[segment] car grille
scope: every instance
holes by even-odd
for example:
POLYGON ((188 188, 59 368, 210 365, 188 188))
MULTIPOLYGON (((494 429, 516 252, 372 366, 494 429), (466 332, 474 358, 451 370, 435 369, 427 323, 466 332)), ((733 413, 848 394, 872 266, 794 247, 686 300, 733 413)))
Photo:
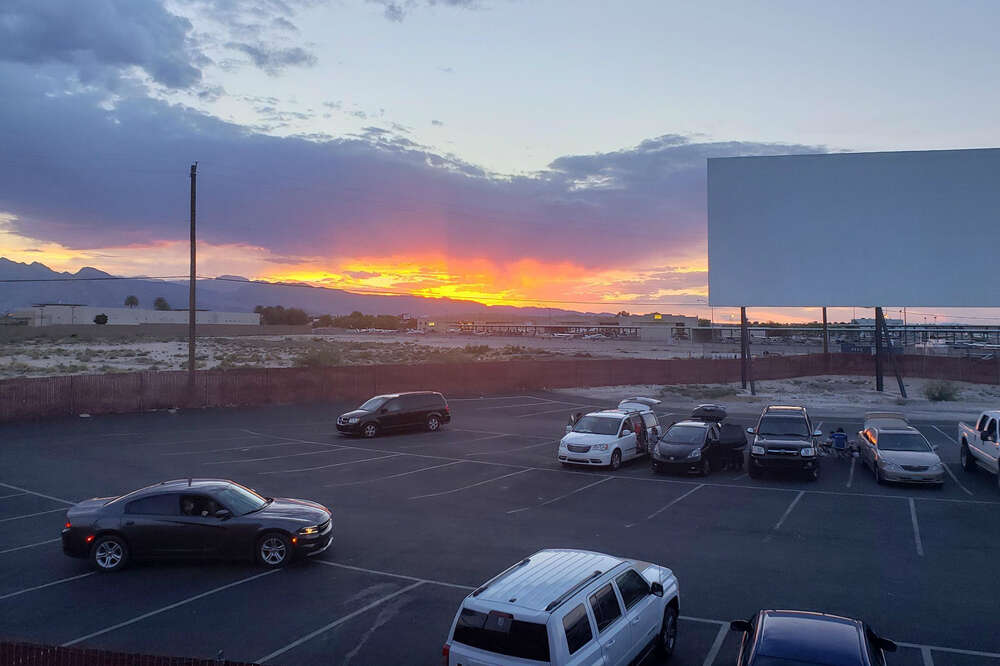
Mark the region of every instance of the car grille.
POLYGON ((567 449, 572 452, 577 453, 584 453, 589 451, 591 447, 589 446, 574 445, 570 444, 571 445, 567 445, 567 449))
POLYGON ((767 448, 766 450, 767 454, 773 455, 784 456, 798 456, 800 453, 800 449, 794 448, 767 448))
POLYGON ((902 469, 913 472, 921 472, 929 470, 929 466, 915 465, 901 465, 902 469))

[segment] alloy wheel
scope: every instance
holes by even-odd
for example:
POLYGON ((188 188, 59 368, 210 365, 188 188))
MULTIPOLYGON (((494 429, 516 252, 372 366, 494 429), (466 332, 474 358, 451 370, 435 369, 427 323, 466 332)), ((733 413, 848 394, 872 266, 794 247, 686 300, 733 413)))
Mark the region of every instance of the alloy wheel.
POLYGON ((112 540, 108 540, 100 543, 97 547, 95 554, 95 560, 99 567, 103 569, 112 569, 119 565, 124 557, 124 550, 122 546, 119 542, 112 540))
POLYGON ((260 554, 261 558, 266 564, 274 566, 282 563, 287 555, 287 550, 284 542, 279 536, 270 536, 263 540, 260 547, 260 554))

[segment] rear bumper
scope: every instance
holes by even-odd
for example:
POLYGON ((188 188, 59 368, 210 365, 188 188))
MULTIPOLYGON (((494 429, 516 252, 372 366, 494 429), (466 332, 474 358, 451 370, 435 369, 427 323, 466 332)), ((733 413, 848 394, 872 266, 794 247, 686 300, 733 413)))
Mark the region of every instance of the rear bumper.
POLYGON ((85 541, 85 536, 77 530, 72 528, 64 528, 61 533, 62 543, 62 548, 65 555, 72 557, 85 559, 89 557, 90 549, 90 545, 85 541))

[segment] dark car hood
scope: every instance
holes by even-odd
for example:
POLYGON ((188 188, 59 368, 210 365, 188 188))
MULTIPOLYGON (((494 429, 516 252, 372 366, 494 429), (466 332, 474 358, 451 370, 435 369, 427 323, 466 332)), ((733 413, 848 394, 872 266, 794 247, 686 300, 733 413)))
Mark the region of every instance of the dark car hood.
POLYGON ((365 410, 357 409, 345 413, 341 415, 341 418, 361 417, 366 416, 371 414, 372 412, 365 410))
POLYGON ((657 452, 663 455, 674 456, 686 456, 693 450, 702 448, 700 444, 679 443, 667 442, 661 440, 657 445, 657 452))
POLYGON ((805 448, 813 446, 813 442, 811 438, 807 437, 767 436, 757 436, 756 440, 756 444, 760 446, 771 447, 805 448))
POLYGON ((264 519, 275 519, 288 520, 306 526, 319 524, 331 517, 331 512, 325 507, 317 503, 304 500, 285 498, 275 498, 272 502, 262 509, 249 515, 264 519))

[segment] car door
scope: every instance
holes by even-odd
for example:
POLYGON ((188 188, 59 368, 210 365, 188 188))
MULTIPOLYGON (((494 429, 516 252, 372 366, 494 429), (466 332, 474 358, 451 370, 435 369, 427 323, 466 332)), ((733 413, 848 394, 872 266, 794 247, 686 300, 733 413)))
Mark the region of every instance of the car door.
POLYGON ((630 628, 630 632, 632 649, 629 656, 631 661, 657 636, 662 618, 657 602, 659 598, 652 594, 649 583, 632 568, 615 577, 615 583, 625 609, 625 616, 630 628))
POLYGON ((398 398, 402 402, 401 413, 401 427, 414 427, 424 425, 426 419, 428 396, 424 395, 409 395, 398 398))
POLYGON ((617 446, 621 449, 623 461, 637 456, 637 441, 632 422, 629 417, 625 417, 620 425, 617 446), (624 434, 627 430, 630 434, 624 434))
POLYGON ((996 418, 991 417, 982 435, 982 451, 986 458, 985 463, 994 465, 994 470, 998 456, 998 436, 998 423, 996 418))
POLYGON ((600 664, 603 658, 602 648, 598 640, 594 640, 597 635, 595 631, 591 614, 587 612, 585 605, 581 603, 570 609, 562 618, 561 623, 563 636, 566 642, 567 651, 570 658, 568 663, 575 665, 585 665, 600 664))
POLYGON ((121 530, 127 541, 132 555, 138 558, 182 555, 176 536, 177 520, 180 516, 180 496, 176 493, 158 493, 133 500, 127 503, 122 514, 121 530))
POLYGON ((608 666, 619 666, 628 663, 631 659, 631 632, 629 624, 623 615, 618 596, 611 583, 607 583, 589 596, 588 602, 594 615, 596 627, 598 631, 598 638, 604 658, 604 663, 608 666))
POLYGON ((176 538, 178 550, 184 555, 194 557, 209 557, 219 555, 222 550, 226 530, 223 519, 216 516, 216 511, 222 508, 213 497, 203 494, 182 494, 180 498, 181 515, 177 517, 176 538), (190 511, 184 511, 189 504, 194 508, 190 511))
POLYGON ((402 401, 399 397, 388 401, 379 409, 378 416, 379 427, 384 430, 389 430, 401 427, 404 418, 402 401))
POLYGON ((725 461, 723 457, 719 440, 719 430, 715 425, 711 425, 706 430, 705 440, 702 450, 702 455, 707 456, 710 461, 712 468, 717 470, 722 468, 725 461))

